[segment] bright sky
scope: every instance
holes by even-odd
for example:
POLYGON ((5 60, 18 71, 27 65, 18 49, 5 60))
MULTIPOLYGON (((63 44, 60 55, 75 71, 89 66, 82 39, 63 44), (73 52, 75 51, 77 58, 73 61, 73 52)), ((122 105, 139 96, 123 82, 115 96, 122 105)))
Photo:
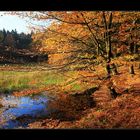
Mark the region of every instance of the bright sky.
MULTIPOLYGON (((0 30, 4 28, 6 29, 4 30, 10 30, 8 31, 15 30, 16 29, 18 33, 24 32, 25 33, 30 33, 31 32, 27 26, 29 26, 29 23, 24 20, 26 19, 23 19, 15 15, 3 15, 2 16, 3 12, 0 12, 0 30)), ((48 23, 42 23, 43 25, 45 25, 43 24, 48 25, 48 23)))

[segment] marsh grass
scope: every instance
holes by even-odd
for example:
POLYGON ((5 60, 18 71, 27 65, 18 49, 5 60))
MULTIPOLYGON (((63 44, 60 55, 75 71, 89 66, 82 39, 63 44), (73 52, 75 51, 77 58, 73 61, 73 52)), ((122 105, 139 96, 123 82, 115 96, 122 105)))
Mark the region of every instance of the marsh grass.
POLYGON ((84 75, 88 73, 81 70, 70 70, 66 72, 60 72, 53 70, 49 71, 48 69, 47 71, 47 66, 43 64, 41 65, 30 64, 26 65, 20 65, 14 64, 12 65, 0 65, 0 90, 1 94, 3 92, 10 93, 14 91, 19 91, 31 89, 38 89, 43 88, 41 89, 48 88, 50 91, 50 87, 52 90, 49 92, 60 92, 67 93, 78 92, 80 91, 91 87, 94 86, 90 81, 86 83, 80 81, 82 80, 77 78, 81 77, 81 75, 80 77, 81 71, 84 75), (77 79, 79 80, 75 80, 77 81, 74 80, 77 79))
MULTIPOLYGON (((5 71, 0 71, 0 92, 7 92, 20 91, 26 89, 35 89, 43 87, 52 86, 63 86, 68 80, 70 76, 70 78, 74 78, 78 77, 78 75, 77 71, 71 71, 64 73, 66 74, 53 72, 47 71, 37 71, 39 70, 33 71, 19 71, 11 70, 13 71, 3 70, 5 71)), ((67 86, 63 87, 64 91, 64 92, 68 92, 69 90, 74 91, 78 91, 82 89, 83 87, 84 86, 79 83, 74 82, 70 84, 70 89, 67 88, 67 86)))
POLYGON ((40 72, 36 71, 32 72, 23 72, 11 71, 13 72, 9 71, 1 71, 0 74, 0 91, 6 91, 4 90, 8 91, 7 90, 11 91, 16 90, 20 90, 30 88, 36 88, 42 85, 45 85, 47 82, 46 76, 48 79, 48 84, 54 83, 55 85, 55 80, 53 78, 56 76, 51 77, 50 75, 48 76, 47 76, 47 72, 40 72))

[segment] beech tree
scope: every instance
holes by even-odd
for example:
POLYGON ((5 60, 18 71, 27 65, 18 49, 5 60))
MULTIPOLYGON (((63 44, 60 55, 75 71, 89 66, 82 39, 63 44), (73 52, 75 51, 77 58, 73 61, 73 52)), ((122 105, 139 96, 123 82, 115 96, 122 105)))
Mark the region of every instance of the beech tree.
MULTIPOLYGON (((103 61, 110 63, 112 57, 115 57, 118 52, 117 51, 119 48, 122 52, 126 49, 132 52, 138 52, 138 47, 133 47, 138 45, 139 41, 139 22, 140 12, 136 12, 106 11, 68 11, 70 12, 64 11, 41 11, 37 12, 12 12, 12 14, 18 14, 19 16, 32 18, 30 19, 35 20, 50 22, 52 24, 48 27, 40 27, 44 29, 44 34, 45 38, 42 40, 44 48, 40 46, 40 51, 43 50, 47 51, 51 55, 55 55, 62 56, 63 60, 59 59, 57 64, 62 63, 65 59, 66 61, 63 66, 67 66, 70 64, 82 64, 86 67, 92 66, 97 61, 99 57, 102 57, 103 61), (121 49, 123 45, 123 50, 121 49)), ((63 65, 56 65, 61 66, 63 65)))
POLYGON ((47 45, 49 49, 53 46, 55 48, 57 45, 57 49, 54 49, 55 53, 72 54, 68 57, 72 59, 72 58, 76 61, 75 52, 77 55, 77 61, 79 62, 87 60, 90 63, 89 59, 94 60, 95 58, 96 57, 100 55, 105 58, 106 61, 110 62, 112 54, 111 49, 111 39, 112 19, 113 17, 112 12, 80 12, 74 11, 76 12, 41 12, 37 14, 32 14, 32 18, 34 19, 35 18, 39 20, 47 20, 51 19, 53 21, 50 27, 46 29, 45 30, 45 31, 48 35, 46 42, 47 45), (67 50, 66 48, 67 45, 67 50), (68 51, 63 51, 66 50, 68 51))

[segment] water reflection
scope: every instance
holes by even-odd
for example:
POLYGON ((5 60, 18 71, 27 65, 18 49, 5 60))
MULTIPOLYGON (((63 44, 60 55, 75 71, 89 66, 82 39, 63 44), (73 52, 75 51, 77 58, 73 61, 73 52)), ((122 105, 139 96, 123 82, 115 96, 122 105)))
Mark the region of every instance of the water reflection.
POLYGON ((41 95, 34 95, 33 97, 27 96, 23 97, 7 96, 2 95, 0 101, 3 107, 0 108, 1 112, 0 121, 0 127, 3 128, 16 128, 21 126, 23 127, 27 127, 28 123, 33 121, 38 118, 46 116, 48 113, 47 106, 48 100, 47 96, 41 95))

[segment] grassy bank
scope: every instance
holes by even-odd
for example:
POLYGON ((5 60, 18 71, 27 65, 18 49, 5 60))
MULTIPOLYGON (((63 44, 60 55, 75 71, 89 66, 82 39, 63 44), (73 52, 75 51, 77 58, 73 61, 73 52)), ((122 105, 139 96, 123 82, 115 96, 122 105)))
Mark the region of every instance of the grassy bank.
MULTIPOLYGON (((19 91, 31 89, 48 88, 48 89, 52 88, 52 92, 54 91, 57 95, 57 92, 68 93, 76 92, 90 88, 99 84, 100 80, 98 80, 98 78, 102 78, 106 76, 105 66, 105 62, 104 64, 94 66, 94 71, 90 72, 83 70, 74 70, 61 73, 60 72, 52 71, 48 71, 47 69, 47 65, 45 64, 38 64, 18 65, 0 65, 0 92, 6 92, 19 91)), ((118 71, 122 73, 125 71, 125 72, 129 74, 129 65, 134 64, 136 74, 140 72, 139 71, 138 66, 139 62, 128 62, 121 59, 113 59, 115 60, 111 60, 118 66, 118 71)))
POLYGON ((26 72, 9 71, 1 71, 0 74, 0 91, 4 91, 9 90, 9 91, 16 90, 21 90, 31 88, 36 88, 43 87, 48 85, 52 85, 54 84, 58 85, 64 82, 64 78, 59 76, 58 75, 43 71, 44 72, 40 71, 26 72))
MULTIPOLYGON (((28 71, 25 71, 26 67, 23 68, 19 67, 19 70, 17 67, 13 66, 4 66, 5 67, 0 72, 0 92, 6 92, 19 91, 31 89, 47 88, 51 87, 58 88, 56 89, 65 93, 74 92, 75 92, 79 91, 88 87, 90 87, 93 85, 88 83, 83 82, 83 84, 81 84, 81 80, 80 77, 81 77, 78 71, 71 71, 63 73, 57 73, 53 71, 41 70, 36 69, 28 71)), ((3 68, 1 65, 0 68, 0 69, 3 68)), ((30 66, 30 69, 32 69, 32 66, 30 66)))

